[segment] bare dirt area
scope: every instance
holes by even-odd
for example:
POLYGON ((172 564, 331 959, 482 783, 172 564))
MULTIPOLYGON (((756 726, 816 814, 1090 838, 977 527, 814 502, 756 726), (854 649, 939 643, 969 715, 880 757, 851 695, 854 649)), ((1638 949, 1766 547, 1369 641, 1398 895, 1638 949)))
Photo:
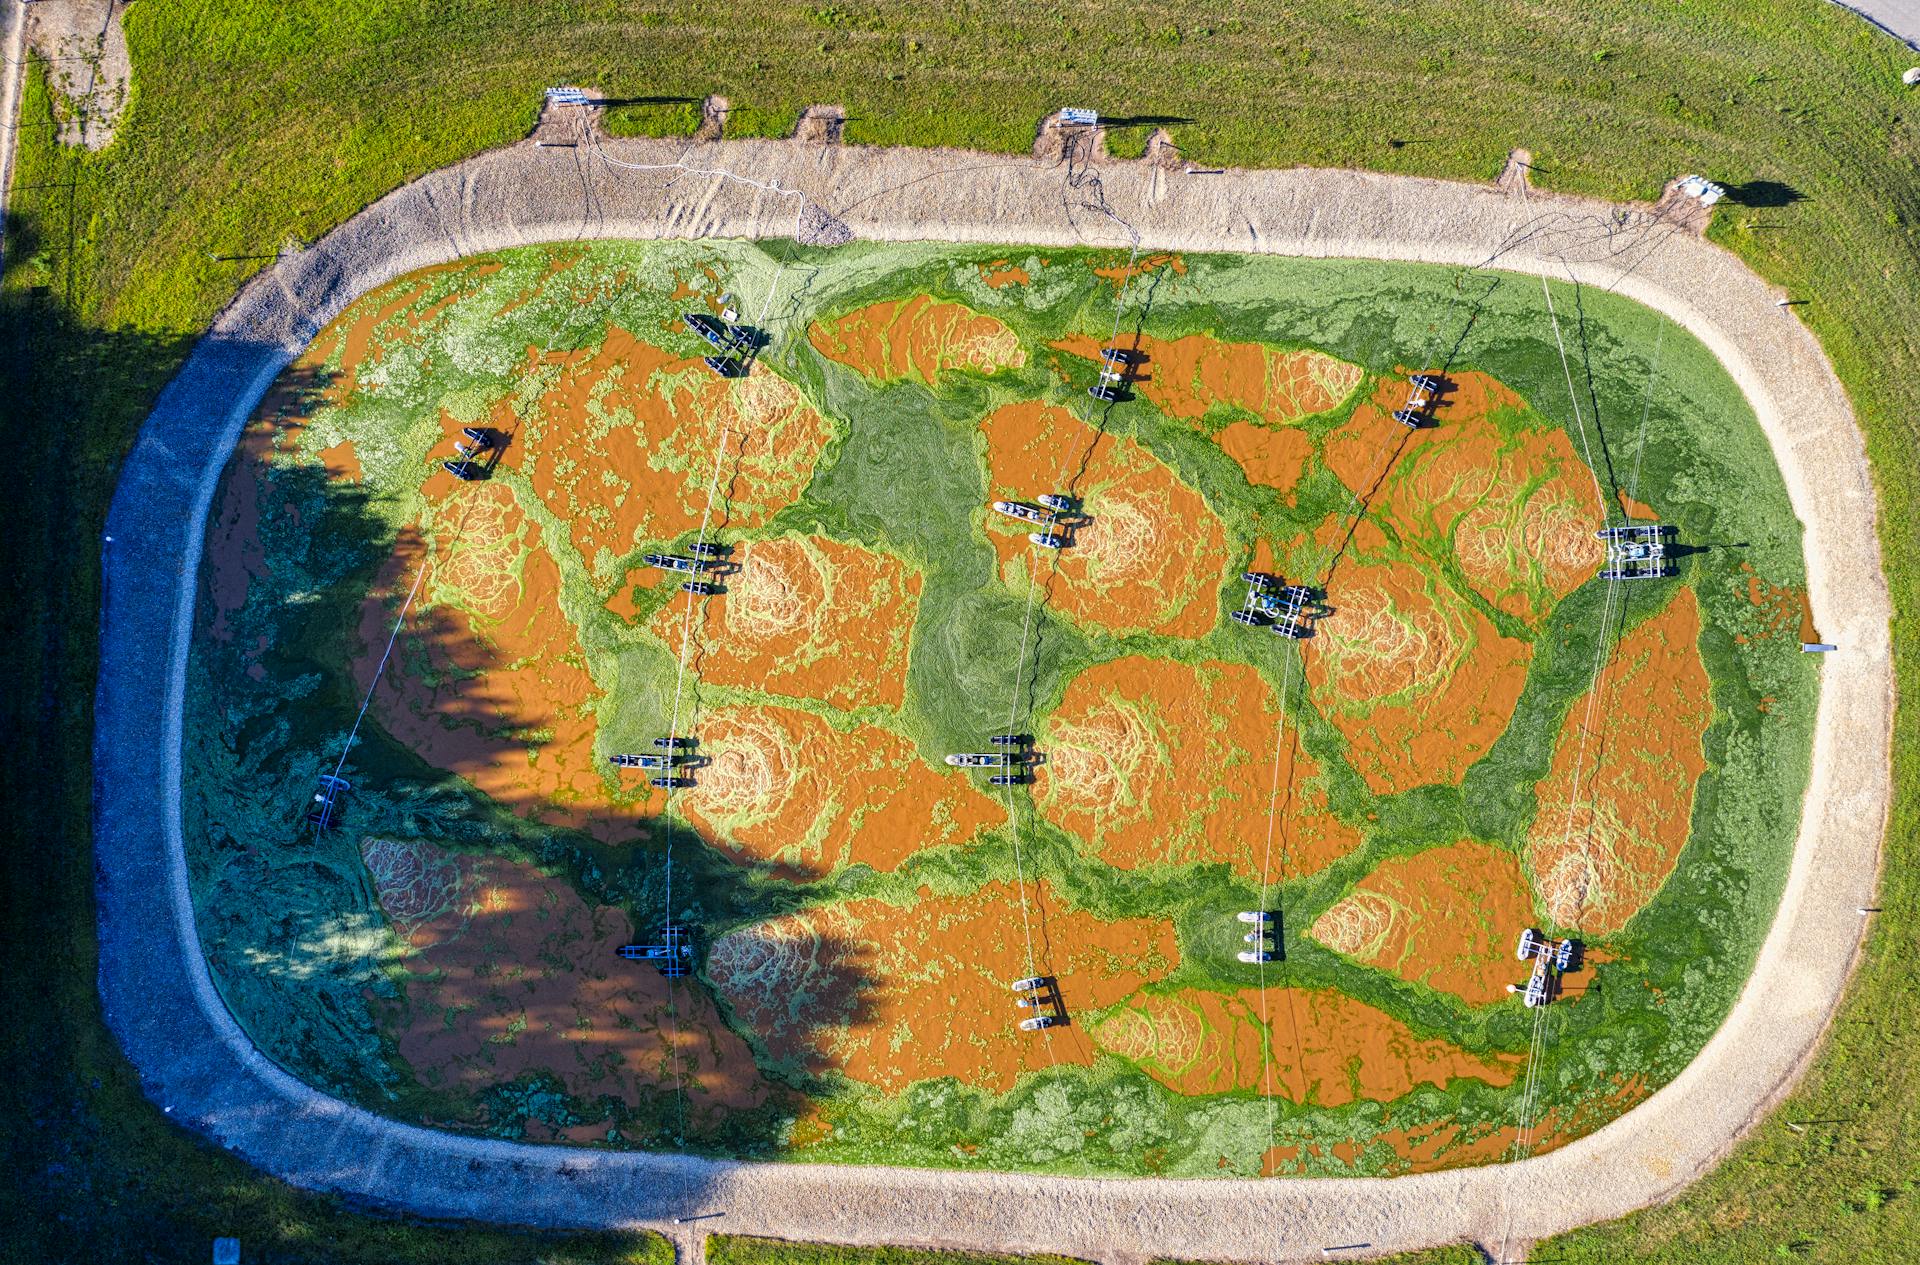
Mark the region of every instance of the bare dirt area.
POLYGON ((990 494, 999 499, 1028 500, 1044 491, 1069 489, 1090 521, 1075 530, 1073 548, 1051 555, 1038 552, 1029 540, 1030 526, 999 515, 986 515, 986 530, 1000 560, 1002 578, 1018 592, 1040 583, 1055 609, 1113 633, 1150 632, 1189 638, 1204 634, 1216 621, 1213 596, 1223 579, 1224 527, 1201 496, 1134 440, 1101 434, 1064 409, 1035 402, 1008 404, 984 419, 990 494))
POLYGON ((1688 836, 1696 782, 1706 763, 1701 741, 1712 711, 1708 677, 1699 657, 1700 614, 1691 590, 1682 590, 1622 639, 1607 677, 1597 686, 1598 698, 1582 696, 1569 712, 1556 746, 1554 769, 1540 787, 1540 808, 1528 838, 1528 855, 1542 901, 1559 922, 1591 928, 1596 936, 1622 927, 1647 902, 1674 867, 1688 836), (1604 709, 1610 721, 1606 736, 1594 738, 1590 722, 1596 708, 1604 709), (1588 769, 1589 787, 1576 801, 1572 782, 1582 766, 1588 769))
POLYGON ((103 149, 112 141, 117 120, 127 103, 131 87, 131 67, 121 20, 129 0, 64 0, 60 3, 37 3, 26 6, 26 40, 49 64, 51 86, 59 93, 60 142, 93 150, 103 149))

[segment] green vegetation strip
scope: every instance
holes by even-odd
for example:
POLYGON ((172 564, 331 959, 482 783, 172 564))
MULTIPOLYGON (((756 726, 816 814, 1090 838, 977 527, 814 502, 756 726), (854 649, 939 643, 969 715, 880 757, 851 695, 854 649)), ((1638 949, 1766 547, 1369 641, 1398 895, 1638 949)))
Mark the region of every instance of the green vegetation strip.
MULTIPOLYGON (((101 1026, 94 994, 88 759, 98 600, 97 533, 118 465, 158 387, 256 262, 208 256, 270 253, 286 239, 309 240, 404 179, 525 133, 541 87, 571 77, 618 95, 695 98, 717 88, 735 99, 734 126, 779 130, 802 103, 844 102, 850 139, 1024 149, 1037 116, 1064 103, 1174 119, 1175 140, 1198 162, 1320 163, 1482 180, 1516 143, 1531 147, 1540 186, 1644 197, 1672 174, 1699 169, 1733 186, 1713 235, 1795 296, 1855 400, 1875 463, 1896 610, 1912 617, 1920 568, 1911 384, 1920 365, 1920 180, 1915 98, 1897 85, 1910 56, 1835 5, 1741 0, 1656 5, 1620 0, 1555 10, 1550 22, 1515 4, 1319 0, 1228 18, 1202 2, 974 11, 966 20, 918 4, 740 4, 721 11, 603 3, 243 3, 135 5, 127 13, 135 97, 113 148, 88 157, 54 147, 42 69, 30 73, 0 306, 0 409, 13 473, 8 531, 0 536, 0 643, 6 896, 0 908, 11 996, 32 999, 0 1040, 0 1114, 33 1127, 9 1130, 0 1203, 17 1211, 10 1243, 25 1255, 186 1257, 195 1238, 235 1226, 287 1260, 431 1260, 464 1240, 445 1231, 386 1230, 266 1179, 162 1123, 101 1026)), ((1920 970, 1914 956, 1920 731, 1903 711, 1895 737, 1897 787, 1882 908, 1852 995, 1809 1082, 1717 1173, 1672 1204, 1538 1248, 1537 1258, 1589 1261, 1897 1261, 1920 1234, 1911 1160, 1920 1141, 1920 1067, 1906 1054, 1920 970)), ((634 105, 617 122, 631 131, 684 131, 692 116, 686 100, 634 105)), ((1920 647, 1896 642, 1901 688, 1920 682, 1920 647)))

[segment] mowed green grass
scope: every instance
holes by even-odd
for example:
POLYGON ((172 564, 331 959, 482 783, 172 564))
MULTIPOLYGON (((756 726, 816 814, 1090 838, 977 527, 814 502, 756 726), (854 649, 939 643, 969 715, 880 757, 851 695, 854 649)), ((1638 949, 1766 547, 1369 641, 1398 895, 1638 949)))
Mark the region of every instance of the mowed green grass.
MULTIPOLYGON (((0 543, 5 870, 0 913, 15 1020, 0 1039, 7 1138, 0 1204, 14 1211, 8 1247, 19 1259, 191 1258, 214 1232, 243 1233, 251 1260, 559 1259, 535 1240, 385 1226, 285 1189, 172 1129, 145 1100, 99 1019, 94 990, 88 763, 99 585, 97 538, 114 476, 149 402, 208 320, 260 261, 214 261, 312 238, 408 177, 525 133, 546 84, 571 78, 621 96, 733 98, 736 130, 781 131, 805 103, 845 103, 851 140, 1025 148, 1039 115, 1064 103, 1172 119, 1176 142, 1200 162, 1342 164, 1472 179, 1490 177, 1513 145, 1530 147, 1543 187, 1644 197, 1670 176, 1695 169, 1734 185, 1739 200, 1717 214, 1714 236, 1796 297, 1861 412, 1882 500, 1883 548, 1900 615, 1912 616, 1920 567, 1912 394, 1920 330, 1920 98, 1897 84, 1913 57, 1841 9, 1812 0, 1631 0, 1583 5, 1309 0, 1257 12, 1193 3, 967 11, 904 4, 715 6, 689 15, 670 5, 172 1, 132 6, 133 105, 114 148, 83 159, 51 146, 50 103, 35 72, 24 108, 0 317, 0 410, 10 458, 9 521, 0 543)), ((1876 930, 1834 1037, 1804 1087, 1715 1174, 1674 1204, 1537 1249, 1535 1258, 1592 1261, 1898 1260, 1920 1233, 1911 1159, 1920 1130, 1920 1069, 1907 1053, 1920 970, 1912 960, 1920 732, 1904 712, 1896 736, 1898 797, 1876 930)), ((692 113, 682 101, 627 107, 617 122, 631 131, 683 129, 692 113)), ((1903 644, 1896 663, 1903 689, 1920 680, 1920 651, 1903 644)), ((635 1247, 580 1244, 577 1259, 617 1259, 635 1247)))

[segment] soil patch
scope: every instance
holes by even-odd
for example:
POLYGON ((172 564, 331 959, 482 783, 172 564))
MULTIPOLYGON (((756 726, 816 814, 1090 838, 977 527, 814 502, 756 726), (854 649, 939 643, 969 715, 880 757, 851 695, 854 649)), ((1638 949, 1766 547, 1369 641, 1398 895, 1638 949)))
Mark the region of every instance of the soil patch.
POLYGON ((20 5, 19 14, 26 24, 25 39, 45 60, 49 86, 58 93, 59 143, 64 146, 84 146, 89 152, 104 149, 113 140, 121 114, 130 98, 132 67, 121 21, 129 0, 67 0, 59 4, 20 5))
POLYGON ((1458 997, 1472 1005, 1488 1005, 1505 999, 1507 985, 1517 977, 1512 948, 1521 930, 1533 923, 1532 896, 1516 856, 1479 842, 1465 841, 1408 856, 1388 859, 1358 883, 1352 893, 1324 912, 1313 924, 1309 934, 1338 953, 1458 997))
POLYGON ((1528 860, 1540 898, 1556 923, 1597 938, 1617 932, 1655 893, 1675 867, 1690 830, 1695 787, 1706 766, 1702 739, 1712 715, 1709 680, 1698 648, 1701 624, 1697 601, 1691 588, 1678 587, 1662 610, 1622 638, 1599 687, 1603 692, 1589 725, 1589 692, 1573 701, 1560 732, 1550 772, 1537 788, 1539 807, 1528 836, 1528 860))
POLYGON ((1060 705, 1040 724, 1040 745, 1049 758, 1036 772, 1035 803, 1048 821, 1087 841, 1101 860, 1125 870, 1155 864, 1227 863, 1243 877, 1281 881, 1315 872, 1359 844, 1360 831, 1328 813, 1318 765, 1294 742, 1291 724, 1283 739, 1270 845, 1268 841, 1268 805, 1274 794, 1272 755, 1279 715, 1273 692, 1254 667, 1210 661, 1195 666, 1134 656, 1094 666, 1070 681, 1060 705), (1206 792, 1195 793, 1196 775, 1203 769, 1206 792))

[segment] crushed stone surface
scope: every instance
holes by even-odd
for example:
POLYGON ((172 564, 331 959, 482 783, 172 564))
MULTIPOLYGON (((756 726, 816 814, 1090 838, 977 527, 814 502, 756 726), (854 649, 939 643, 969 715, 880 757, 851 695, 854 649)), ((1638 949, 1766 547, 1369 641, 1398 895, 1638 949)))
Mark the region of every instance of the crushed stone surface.
POLYGON ((127 104, 131 80, 131 67, 121 19, 129 0, 62 0, 58 3, 36 3, 26 6, 26 38, 36 53, 46 60, 50 83, 61 98, 59 138, 61 143, 98 151, 111 143, 119 117, 127 104))

